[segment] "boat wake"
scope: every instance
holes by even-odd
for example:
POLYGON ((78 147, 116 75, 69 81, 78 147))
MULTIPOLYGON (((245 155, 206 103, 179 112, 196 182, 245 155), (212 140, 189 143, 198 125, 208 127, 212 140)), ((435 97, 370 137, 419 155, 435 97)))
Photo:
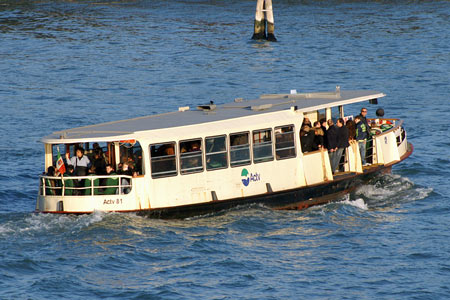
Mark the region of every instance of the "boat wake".
POLYGON ((360 199, 367 205, 369 209, 374 209, 394 207, 398 206, 400 204, 425 199, 434 190, 431 188, 416 186, 410 179, 394 174, 387 174, 375 178, 367 184, 363 185, 355 190, 350 197, 356 199, 360 199))
POLYGON ((69 231, 74 232, 81 230, 103 220, 107 214, 102 212, 94 212, 93 214, 80 216, 66 215, 42 214, 14 214, 7 218, 2 218, 2 222, 0 224, 0 237, 5 236, 29 236, 38 235, 43 232, 56 234, 69 231))
POLYGON ((367 210, 369 209, 367 204, 363 201, 365 200, 361 198, 354 199, 356 200, 351 200, 349 196, 343 201, 339 202, 339 203, 353 206, 362 210, 367 210))

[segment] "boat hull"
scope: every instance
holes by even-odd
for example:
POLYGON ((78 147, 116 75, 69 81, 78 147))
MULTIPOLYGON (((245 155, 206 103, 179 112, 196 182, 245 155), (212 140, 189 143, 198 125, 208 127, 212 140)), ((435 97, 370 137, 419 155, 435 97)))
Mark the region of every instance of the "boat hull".
MULTIPOLYGON (((252 196, 240 197, 224 200, 217 200, 194 204, 168 207, 145 209, 121 211, 115 210, 117 212, 131 212, 141 216, 146 216, 152 218, 175 219, 179 219, 215 213, 233 208, 239 206, 246 206, 256 204, 260 204, 274 209, 293 210, 301 210, 313 206, 339 201, 341 196, 351 192, 361 185, 375 177, 385 173, 390 173, 393 165, 401 162, 411 155, 413 151, 413 146, 408 142, 407 150, 400 158, 400 160, 387 164, 372 165, 364 168, 363 173, 345 173, 339 174, 332 180, 313 185, 278 191, 270 191, 266 193, 252 196)), ((92 213, 90 212, 50 211, 44 211, 44 213, 81 214, 92 213)))
POLYGON ((366 182, 377 176, 391 172, 392 166, 406 159, 412 154, 413 150, 412 144, 408 143, 408 148, 399 161, 385 165, 373 165, 364 169, 364 173, 354 173, 339 175, 331 181, 315 185, 287 190, 267 193, 248 197, 243 197, 225 200, 189 205, 154 209, 142 210, 137 211, 138 215, 154 218, 173 219, 185 218, 219 212, 238 206, 243 206, 255 204, 260 204, 274 209, 291 210, 302 210, 314 206, 339 201, 341 196, 351 192, 366 182))
POLYGON ((360 175, 355 173, 343 175, 327 183, 311 186, 288 190, 268 193, 249 197, 242 197, 238 198, 191 205, 153 209, 136 211, 138 215, 154 218, 173 219, 185 218, 219 212, 238 206, 245 206, 255 204, 260 204, 274 209, 295 210, 301 210, 309 207, 328 203, 340 200, 339 196, 344 195, 354 190, 360 185, 381 174, 391 172, 391 166, 373 167, 360 175))

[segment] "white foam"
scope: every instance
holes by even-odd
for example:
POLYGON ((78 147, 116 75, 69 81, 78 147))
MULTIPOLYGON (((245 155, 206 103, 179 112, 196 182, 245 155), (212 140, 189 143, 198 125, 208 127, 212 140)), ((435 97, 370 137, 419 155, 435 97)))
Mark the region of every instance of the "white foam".
POLYGON ((417 188, 415 190, 417 194, 412 196, 412 197, 408 199, 411 201, 413 201, 425 199, 433 190, 432 188, 417 188))
POLYGON ((362 210, 368 210, 368 206, 367 205, 362 198, 359 198, 355 200, 351 200, 347 199, 341 202, 339 203, 341 203, 353 206, 358 208, 362 210))
POLYGON ((413 187, 414 184, 407 178, 402 177, 398 175, 387 175, 382 177, 379 181, 374 184, 369 184, 363 185, 357 189, 356 193, 364 196, 368 198, 380 200, 384 199, 389 198, 413 187))
POLYGON ((53 231, 61 231, 85 228, 91 225, 91 224, 99 222, 103 220, 106 214, 101 212, 94 212, 93 214, 79 216, 44 214, 34 214, 28 215, 23 218, 17 218, 16 220, 12 220, 0 225, 0 235, 19 234, 32 234, 53 231))
POLYGON ((385 205, 389 203, 398 203, 408 201, 415 201, 425 199, 433 190, 432 188, 424 187, 418 187, 411 181, 407 178, 390 174, 391 175, 386 175, 379 178, 374 182, 361 186, 356 190, 356 194, 367 200, 370 203, 377 203, 377 205, 385 205))

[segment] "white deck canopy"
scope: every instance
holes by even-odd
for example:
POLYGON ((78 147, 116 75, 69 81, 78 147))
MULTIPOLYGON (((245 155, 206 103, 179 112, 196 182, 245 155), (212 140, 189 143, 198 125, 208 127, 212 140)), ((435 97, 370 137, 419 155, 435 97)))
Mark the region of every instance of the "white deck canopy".
POLYGON ((263 95, 253 100, 246 100, 237 98, 234 102, 221 105, 208 105, 200 106, 195 109, 189 109, 161 114, 145 116, 126 120, 115 121, 59 131, 43 138, 42 142, 51 144, 60 143, 69 143, 81 141, 108 141, 128 138, 140 132, 202 124, 258 115, 271 114, 295 108, 298 112, 307 112, 380 98, 386 95, 380 92, 367 90, 343 91, 336 90, 332 92, 302 93, 294 94, 279 94, 263 95))

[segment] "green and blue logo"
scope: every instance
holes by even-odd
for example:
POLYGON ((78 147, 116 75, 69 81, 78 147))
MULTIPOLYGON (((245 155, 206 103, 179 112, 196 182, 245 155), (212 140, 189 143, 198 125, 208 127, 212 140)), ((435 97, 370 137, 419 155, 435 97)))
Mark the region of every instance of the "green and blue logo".
POLYGON ((242 182, 244 186, 248 186, 249 185, 251 181, 256 182, 261 180, 261 177, 259 173, 254 173, 256 174, 251 173, 250 174, 246 168, 244 168, 241 172, 242 182))

